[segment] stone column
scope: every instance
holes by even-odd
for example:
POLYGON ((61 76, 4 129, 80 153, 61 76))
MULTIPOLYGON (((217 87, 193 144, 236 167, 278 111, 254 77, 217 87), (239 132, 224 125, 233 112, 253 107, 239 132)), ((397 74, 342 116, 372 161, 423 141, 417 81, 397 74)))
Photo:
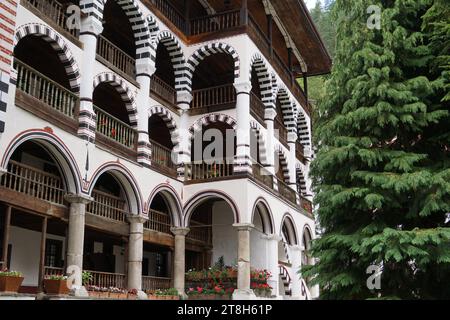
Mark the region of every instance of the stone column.
POLYGON ((149 141, 148 129, 148 115, 147 110, 150 104, 150 93, 151 77, 156 70, 155 66, 151 63, 150 59, 141 59, 136 62, 136 68, 137 72, 136 79, 140 87, 136 95, 137 117, 138 142, 137 149, 137 161, 142 165, 148 167, 151 165, 151 145, 149 141))
POLYGON ((178 291, 181 296, 185 297, 185 252, 185 239, 190 230, 189 228, 174 227, 171 230, 175 237, 175 246, 173 264, 174 262, 174 269, 173 267, 174 272, 173 277, 174 275, 174 286, 178 291))
POLYGON ((128 289, 136 289, 138 292, 138 299, 147 299, 146 294, 142 290, 142 271, 143 249, 143 224, 148 218, 142 215, 130 214, 127 216, 130 226, 129 238, 128 245, 128 262, 127 273, 128 289))
POLYGON ((279 294, 279 276, 278 253, 278 247, 280 240, 281 242, 281 237, 275 234, 270 235, 263 235, 263 237, 266 241, 267 259, 266 264, 266 268, 272 275, 268 282, 273 289, 271 294, 278 296, 279 294))
POLYGON ((288 141, 289 149, 289 165, 288 170, 289 168, 289 185, 293 190, 297 190, 296 181, 296 146, 297 134, 294 132, 289 132, 287 137, 288 141))
POLYGON ((236 104, 236 117, 237 121, 236 140, 237 141, 236 152, 234 167, 234 173, 252 173, 252 169, 250 147, 250 94, 252 86, 250 82, 242 82, 240 83, 235 83, 234 86, 236 90, 237 101, 236 104))
POLYGON ((82 20, 79 39, 83 44, 83 53, 81 69, 80 102, 79 122, 78 135, 84 139, 91 142, 95 142, 96 124, 96 116, 93 107, 93 84, 96 56, 97 39, 103 30, 102 22, 93 16, 88 16, 82 20))
POLYGON ((234 224, 233 226, 237 229, 238 233, 238 277, 237 290, 234 292, 233 297, 234 300, 251 300, 256 298, 256 297, 253 291, 250 287, 251 277, 250 247, 250 232, 255 226, 251 224, 244 224, 234 224))
POLYGON ((188 111, 190 107, 191 102, 193 98, 192 94, 186 92, 182 92, 177 94, 177 104, 180 111, 179 136, 179 142, 177 150, 175 150, 178 158, 176 163, 178 164, 178 177, 186 179, 187 177, 185 170, 185 165, 191 162, 190 138, 189 125, 189 116, 188 111))
POLYGON ((301 269, 301 253, 302 251, 300 246, 296 245, 297 246, 290 246, 291 261, 292 265, 291 272, 292 284, 291 289, 292 287, 292 298, 295 299, 299 299, 297 300, 303 299, 301 292, 301 285, 300 276, 297 272, 301 269))
POLYGON ((86 206, 94 199, 86 195, 81 195, 69 194, 65 196, 65 200, 70 203, 67 245, 66 272, 68 275, 72 275, 73 283, 73 294, 76 296, 87 296, 87 293, 82 283, 83 259, 85 225, 85 218, 86 206))

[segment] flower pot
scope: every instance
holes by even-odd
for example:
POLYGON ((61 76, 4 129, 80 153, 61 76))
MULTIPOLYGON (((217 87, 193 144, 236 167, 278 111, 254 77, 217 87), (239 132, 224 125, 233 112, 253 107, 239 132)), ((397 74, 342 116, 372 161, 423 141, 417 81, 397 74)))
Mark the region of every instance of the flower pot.
POLYGON ((129 300, 137 300, 137 295, 135 294, 127 294, 126 297, 127 295, 126 299, 129 300))
POLYGON ((8 292, 17 293, 24 279, 24 277, 18 277, 4 276, 0 276, 0 292, 8 292))
POLYGON ((45 293, 51 295, 66 295, 69 293, 70 289, 68 286, 68 281, 66 280, 56 280, 44 279, 44 283, 43 281, 45 293))

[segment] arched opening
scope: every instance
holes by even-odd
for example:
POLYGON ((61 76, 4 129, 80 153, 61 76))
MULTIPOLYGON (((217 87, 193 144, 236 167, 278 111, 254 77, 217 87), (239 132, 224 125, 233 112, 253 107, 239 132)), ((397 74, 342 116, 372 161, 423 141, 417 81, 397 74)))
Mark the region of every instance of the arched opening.
POLYGON ((282 220, 280 234, 281 239, 278 244, 279 278, 278 276, 279 284, 279 294, 282 296, 292 296, 292 287, 291 289, 292 282, 297 272, 292 266, 292 262, 291 251, 290 247, 298 244, 296 229, 292 217, 286 214, 282 220))
POLYGON ((283 183, 289 182, 287 177, 286 176, 287 172, 287 168, 286 159, 281 152, 276 152, 276 154, 275 155, 278 162, 278 169, 275 174, 276 178, 283 183))
POLYGON ((163 81, 173 89, 175 85, 175 73, 173 65, 172 58, 168 50, 168 49, 164 43, 164 39, 159 42, 157 47, 156 56, 156 63, 155 61, 156 70, 154 75, 158 78, 163 81))
POLYGON ((312 240, 313 240, 311 232, 309 228, 305 226, 302 238, 302 249, 303 247, 302 256, 302 265, 312 265, 313 263, 313 259, 310 252, 312 244, 312 240))
POLYGON ((35 140, 27 140, 19 145, 12 154, 7 165, 7 172, 0 179, 0 254, 0 269, 19 270, 24 276, 24 280, 19 291, 23 293, 36 293, 39 285, 43 280, 42 276, 57 271, 62 273, 64 265, 67 223, 57 217, 67 215, 67 204, 64 197, 68 192, 76 192, 69 180, 72 173, 65 171, 63 164, 59 163, 56 156, 45 143, 35 140), (43 274, 39 273, 41 261, 44 265, 43 274))
POLYGON ((94 110, 97 116, 97 124, 96 129, 98 133, 107 138, 123 145, 129 148, 133 148, 135 144, 135 130, 131 125, 130 116, 123 98, 123 94, 119 93, 117 89, 119 87, 107 82, 101 82, 94 88, 93 97, 94 110))
POLYGON ((261 78, 254 63, 251 72, 251 82, 252 86, 250 98, 251 106, 251 114, 261 125, 265 126, 265 106, 263 102, 261 83, 260 85, 261 78))
POLYGON ((202 58, 199 64, 195 67, 195 71, 192 78, 193 99, 191 109, 208 108, 216 107, 214 110, 228 108, 234 108, 236 101, 236 93, 233 85, 235 77, 235 62, 233 58, 229 53, 221 52, 217 52, 213 49, 207 56, 202 58))
POLYGON ((224 122, 216 121, 203 126, 201 130, 194 133, 191 143, 191 179, 196 180, 211 179, 233 175, 233 164, 236 153, 236 136, 235 131, 230 124, 224 122))
POLYGON ((172 151, 174 147, 172 140, 172 136, 166 122, 158 114, 154 114, 149 118, 148 125, 149 140, 152 147, 152 164, 157 166, 163 169, 167 169, 176 170, 176 164, 172 158, 172 151))
POLYGON ((260 199, 255 206, 253 210, 253 219, 252 221, 254 228, 251 233, 251 260, 253 268, 264 270, 271 270, 271 264, 270 259, 274 258, 269 254, 270 244, 268 239, 263 238, 274 233, 273 219, 270 210, 266 201, 260 199))
POLYGON ((276 111, 276 115, 274 123, 275 134, 278 131, 279 138, 280 142, 284 144, 288 148, 287 137, 288 132, 285 123, 284 113, 283 106, 285 102, 281 100, 284 98, 281 94, 278 94, 275 103, 276 111))
POLYGON ((215 265, 220 264, 222 268, 234 266, 237 262, 237 250, 238 246, 237 239, 237 232, 233 225, 236 221, 234 210, 226 200, 219 196, 210 195, 212 196, 206 196, 198 200, 191 208, 188 213, 188 226, 191 230, 187 237, 192 240, 202 242, 204 247, 200 250, 186 252, 186 269, 205 270, 215 265))
MULTIPOLYGON (((122 73, 134 79, 136 74, 135 67, 136 50, 135 37, 130 20, 126 13, 125 9, 116 1, 107 1, 103 11, 103 21, 104 21, 102 34, 98 37, 97 44, 97 54, 101 56, 107 63, 117 69, 122 73)), ((130 11, 129 7, 127 10, 130 11)))
POLYGON ((67 67, 61 60, 64 55, 61 48, 56 49, 57 45, 53 45, 52 40, 41 35, 27 35, 18 42, 14 49, 14 67, 17 72, 17 90, 25 94, 16 103, 20 104, 25 97, 32 99, 27 104, 38 105, 45 108, 49 107, 69 117, 73 117, 75 113, 75 109, 78 99, 77 95, 73 92, 75 88, 72 81, 73 75, 69 75, 67 67))

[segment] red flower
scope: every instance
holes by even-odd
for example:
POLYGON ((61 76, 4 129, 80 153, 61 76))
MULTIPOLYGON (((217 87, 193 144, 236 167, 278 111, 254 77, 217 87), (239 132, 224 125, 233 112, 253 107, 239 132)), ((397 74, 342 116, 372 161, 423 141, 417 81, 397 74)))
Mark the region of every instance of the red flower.
POLYGON ((204 289, 201 287, 197 287, 197 291, 198 293, 202 293, 204 289))
POLYGON ((111 130, 111 137, 114 138, 115 138, 116 134, 116 130, 117 129, 113 128, 111 130))

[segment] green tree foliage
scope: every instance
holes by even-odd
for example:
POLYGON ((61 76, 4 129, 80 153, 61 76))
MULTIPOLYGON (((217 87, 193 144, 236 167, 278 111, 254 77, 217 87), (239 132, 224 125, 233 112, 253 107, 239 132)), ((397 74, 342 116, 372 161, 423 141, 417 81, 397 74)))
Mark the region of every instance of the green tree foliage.
POLYGON ((318 218, 323 233, 321 238, 314 242, 312 254, 317 258, 317 265, 301 270, 304 277, 315 277, 314 282, 320 285, 322 299, 413 298, 450 298, 450 173, 449 58, 450 12, 447 0, 336 0, 333 9, 333 18, 337 24, 337 44, 333 72, 327 84, 325 97, 318 106, 319 118, 316 123, 315 138, 319 150, 312 166, 312 174, 318 218), (381 266, 381 290, 368 290, 366 269, 372 265, 381 266), (369 29, 367 7, 375 4, 381 8, 381 29, 369 29))

